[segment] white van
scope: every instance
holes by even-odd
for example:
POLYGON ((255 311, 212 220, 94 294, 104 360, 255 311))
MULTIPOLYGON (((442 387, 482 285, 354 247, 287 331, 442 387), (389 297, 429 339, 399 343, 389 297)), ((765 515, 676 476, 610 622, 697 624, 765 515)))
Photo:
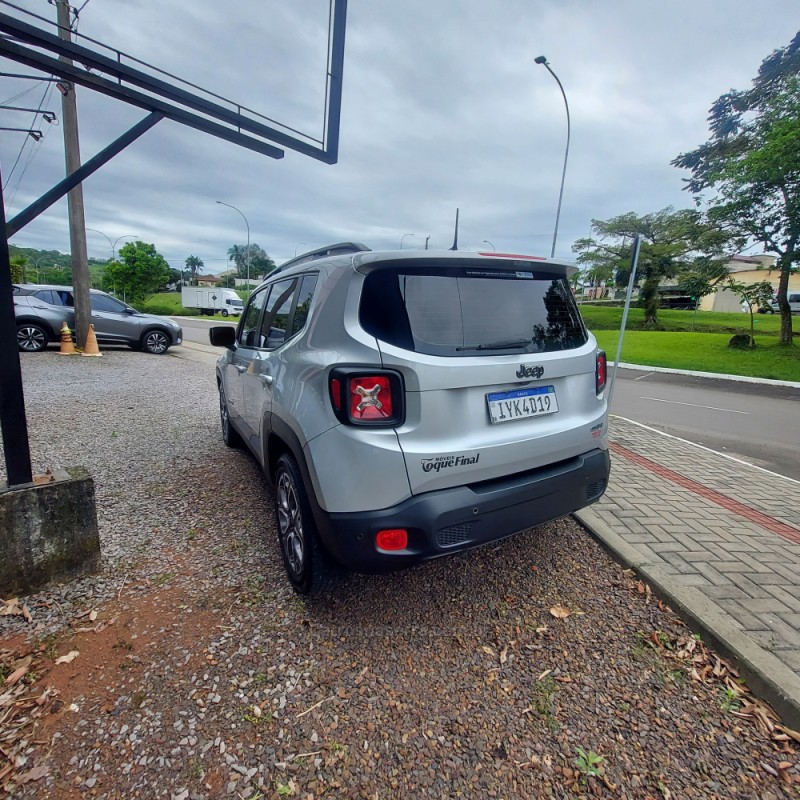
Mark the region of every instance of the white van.
MULTIPOLYGON (((796 291, 790 291, 787 293, 787 297, 790 307, 791 314, 800 314, 800 292, 796 291)), ((779 313, 779 308, 777 298, 773 298, 770 304, 770 308, 766 309, 767 313, 779 313)))

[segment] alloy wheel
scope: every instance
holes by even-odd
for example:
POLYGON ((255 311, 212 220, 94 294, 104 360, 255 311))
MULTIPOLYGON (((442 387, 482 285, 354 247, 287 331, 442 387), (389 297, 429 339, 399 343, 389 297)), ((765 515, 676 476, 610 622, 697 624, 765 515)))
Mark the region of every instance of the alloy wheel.
POLYGON ((299 577, 302 573, 304 564, 303 523, 296 490, 290 475, 286 471, 281 471, 276 488, 276 500, 279 536, 289 567, 295 576, 299 577))
POLYGON ((29 352, 36 352, 45 348, 47 344, 47 337, 44 331, 40 328, 36 326, 29 326, 25 325, 18 328, 17 333, 17 342, 21 350, 29 352))
POLYGON ((144 345, 145 349, 152 354, 162 354, 169 348, 169 341, 166 335, 160 331, 151 331, 145 338, 144 345))

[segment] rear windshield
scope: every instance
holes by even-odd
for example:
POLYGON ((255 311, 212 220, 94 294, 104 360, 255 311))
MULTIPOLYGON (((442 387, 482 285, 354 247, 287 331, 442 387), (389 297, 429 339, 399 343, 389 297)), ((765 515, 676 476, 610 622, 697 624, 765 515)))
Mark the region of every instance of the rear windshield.
POLYGON ((586 343, 588 337, 566 278, 532 270, 509 271, 466 266, 455 268, 422 270, 382 269, 374 271, 366 277, 360 305, 361 326, 368 332, 381 340, 408 350, 435 355, 456 355, 473 356, 482 354, 551 352, 576 348, 586 343))

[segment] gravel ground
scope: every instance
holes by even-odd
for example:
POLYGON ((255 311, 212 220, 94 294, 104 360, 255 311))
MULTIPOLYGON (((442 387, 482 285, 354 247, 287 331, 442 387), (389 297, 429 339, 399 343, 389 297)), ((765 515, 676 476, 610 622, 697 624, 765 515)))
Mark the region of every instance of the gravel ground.
POLYGON ((354 576, 330 596, 304 601, 292 593, 284 576, 272 521, 271 497, 253 459, 220 443, 212 366, 173 358, 107 350, 102 359, 63 359, 52 353, 22 355, 34 469, 85 464, 95 478, 103 557, 102 573, 23 598, 32 618, 0 616, 0 667, 7 678, 23 672, 0 696, 0 786, 19 798, 352 798, 534 798, 541 797, 800 799, 797 751, 800 735, 787 729, 736 680, 736 676, 630 573, 624 572, 572 519, 564 519, 489 547, 387 577, 354 576))

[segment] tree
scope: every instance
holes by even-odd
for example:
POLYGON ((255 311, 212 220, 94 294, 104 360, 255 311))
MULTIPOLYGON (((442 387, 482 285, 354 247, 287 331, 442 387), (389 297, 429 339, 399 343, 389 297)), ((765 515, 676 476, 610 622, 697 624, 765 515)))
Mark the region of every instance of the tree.
POLYGON ((197 279, 197 274, 202 271, 204 267, 204 263, 202 259, 193 255, 189 255, 185 261, 185 266, 189 269, 191 276, 191 285, 196 285, 197 279))
POLYGON ((746 284, 729 277, 726 282, 726 288, 737 294, 748 311, 750 316, 750 347, 755 347, 754 332, 754 310, 763 307, 768 307, 773 296, 773 285, 767 281, 763 281, 752 284, 746 284))
POLYGON ((617 285, 626 285, 629 277, 630 252, 634 236, 638 234, 642 238, 637 271, 637 285, 641 284, 639 302, 645 311, 644 328, 658 328, 659 285, 663 279, 673 279, 686 272, 696 270, 705 263, 720 261, 730 238, 707 224, 700 213, 690 209, 675 211, 671 206, 660 211, 640 216, 630 212, 606 221, 592 220, 592 231, 596 237, 579 239, 571 248, 578 254, 577 263, 588 265, 590 274, 614 277, 617 285))
POLYGON ((19 283, 24 281, 27 279, 26 270, 28 263, 27 257, 23 255, 19 255, 10 257, 11 283, 19 283))
POLYGON ((258 244, 251 243, 248 250, 248 245, 233 245, 228 251, 228 259, 235 264, 238 277, 246 278, 248 274, 248 253, 249 255, 249 273, 251 278, 266 275, 276 267, 275 263, 258 244))
POLYGON ((781 317, 780 344, 792 344, 792 319, 787 297, 789 279, 800 261, 800 80, 800 36, 799 32, 789 45, 774 52, 763 61, 751 89, 744 91, 733 90, 719 97, 710 108, 710 139, 696 149, 679 155, 671 164, 691 171, 692 177, 686 180, 686 189, 693 194, 698 205, 705 204, 709 220, 720 229, 728 231, 746 241, 760 243, 766 253, 776 254, 779 272, 778 301, 781 317))
POLYGON ((114 290, 117 295, 122 295, 126 301, 134 304, 142 302, 147 296, 164 288, 170 277, 170 269, 166 261, 156 250, 154 245, 138 241, 126 243, 119 251, 119 259, 108 264, 104 274, 104 279, 106 287, 114 290))

